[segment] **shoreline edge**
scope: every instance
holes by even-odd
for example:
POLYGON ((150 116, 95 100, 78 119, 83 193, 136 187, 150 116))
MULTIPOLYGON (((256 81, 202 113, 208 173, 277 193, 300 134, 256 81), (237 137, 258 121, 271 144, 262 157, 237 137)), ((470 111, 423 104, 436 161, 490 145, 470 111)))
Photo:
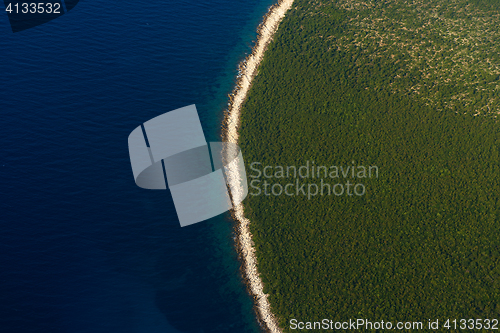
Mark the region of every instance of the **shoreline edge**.
MULTIPOLYGON (((292 6, 294 0, 280 0, 270 7, 257 29, 258 37, 250 55, 239 64, 239 72, 235 88, 229 96, 230 100, 226 111, 222 128, 222 141, 238 144, 241 109, 245 101, 258 68, 266 50, 286 13, 292 6)), ((245 217, 243 204, 239 203, 232 209, 232 216, 236 223, 236 245, 242 265, 241 270, 249 292, 253 299, 258 321, 268 333, 283 333, 279 327, 277 319, 271 311, 268 295, 263 292, 263 283, 258 272, 254 245, 249 227, 250 221, 245 217)), ((228 176, 228 181, 234 202, 242 202, 239 198, 242 194, 240 170, 236 165, 228 165, 226 172, 228 176)))

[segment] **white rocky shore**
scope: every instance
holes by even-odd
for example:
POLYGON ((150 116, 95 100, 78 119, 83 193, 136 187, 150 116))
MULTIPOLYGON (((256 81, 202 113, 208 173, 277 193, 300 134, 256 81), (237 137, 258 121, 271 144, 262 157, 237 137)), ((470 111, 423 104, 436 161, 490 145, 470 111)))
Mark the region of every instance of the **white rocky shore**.
MULTIPOLYGON (((294 0, 281 0, 271 7, 258 28, 258 39, 251 54, 239 65, 240 73, 236 86, 230 97, 231 101, 227 110, 223 135, 224 141, 238 143, 239 137, 238 128, 239 130, 241 108, 246 98, 254 77, 268 45, 272 39, 286 13, 292 6, 294 0)), ((237 229, 238 233, 237 240, 238 249, 242 260, 242 269, 250 291, 253 297, 259 320, 269 332, 274 333, 282 332, 273 313, 271 312, 267 294, 263 293, 263 284, 258 272, 254 246, 249 228, 250 221, 244 215, 244 208, 242 203, 235 205, 233 214, 238 223, 237 229)), ((236 197, 242 193, 239 184, 240 170, 234 166, 229 171, 229 180, 231 184, 233 201, 240 202, 236 197), (240 190, 235 192, 235 188, 240 190)))

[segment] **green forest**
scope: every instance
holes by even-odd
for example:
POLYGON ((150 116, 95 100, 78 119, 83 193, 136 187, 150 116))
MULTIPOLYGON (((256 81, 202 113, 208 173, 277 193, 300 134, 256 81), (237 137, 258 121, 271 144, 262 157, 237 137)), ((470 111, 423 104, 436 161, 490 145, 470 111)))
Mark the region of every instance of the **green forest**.
POLYGON ((399 321, 500 317, 500 125, 497 118, 500 111, 500 2, 491 0, 365 1, 342 0, 336 1, 295 0, 267 50, 242 111, 240 142, 248 173, 252 162, 273 166, 301 166, 312 160, 318 165, 376 165, 380 171, 377 178, 362 179, 367 190, 363 196, 248 196, 244 203, 246 216, 250 219, 261 276, 273 310, 285 332, 295 332, 289 326, 289 320, 319 321, 325 318, 339 321, 360 318, 399 321))

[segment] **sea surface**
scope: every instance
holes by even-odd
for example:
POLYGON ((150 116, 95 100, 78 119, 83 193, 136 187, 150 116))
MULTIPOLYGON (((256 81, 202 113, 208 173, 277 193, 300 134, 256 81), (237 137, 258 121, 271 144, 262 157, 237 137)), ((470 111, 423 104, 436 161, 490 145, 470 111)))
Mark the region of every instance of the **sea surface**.
POLYGON ((12 34, 6 13, 0 13, 0 110, 1 120, 0 143, 0 333, 210 333, 234 333, 259 332, 251 301, 242 282, 233 241, 233 223, 226 214, 185 228, 180 227, 169 191, 143 190, 134 184, 128 153, 127 139, 130 132, 140 124, 162 113, 195 103, 208 141, 219 141, 220 126, 229 93, 234 85, 238 63, 251 49, 257 25, 273 1, 213 0, 146 1, 82 0, 72 11, 49 23, 18 33, 12 34))

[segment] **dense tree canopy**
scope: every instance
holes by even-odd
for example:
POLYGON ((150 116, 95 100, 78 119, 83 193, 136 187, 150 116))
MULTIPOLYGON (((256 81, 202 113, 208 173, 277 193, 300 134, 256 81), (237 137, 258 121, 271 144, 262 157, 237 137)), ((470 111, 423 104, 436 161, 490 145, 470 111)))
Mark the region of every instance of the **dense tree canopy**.
MULTIPOLYGON (((417 320, 457 318, 498 318, 500 314, 500 157, 500 130, 496 116, 500 110, 499 4, 493 0, 365 1, 340 0, 334 2, 295 0, 294 7, 286 16, 267 52, 243 109, 240 141, 248 171, 253 161, 263 165, 302 166, 308 161, 327 166, 377 165, 379 177, 352 180, 364 184, 367 192, 361 196, 248 195, 245 205, 256 245, 259 267, 272 307, 287 332, 289 319, 309 320, 363 318, 374 320, 417 320)), ((274 178, 267 181, 284 185, 297 179, 274 178)), ((319 179, 300 179, 319 184, 319 179)), ((346 182, 341 178, 329 182, 346 182)))

